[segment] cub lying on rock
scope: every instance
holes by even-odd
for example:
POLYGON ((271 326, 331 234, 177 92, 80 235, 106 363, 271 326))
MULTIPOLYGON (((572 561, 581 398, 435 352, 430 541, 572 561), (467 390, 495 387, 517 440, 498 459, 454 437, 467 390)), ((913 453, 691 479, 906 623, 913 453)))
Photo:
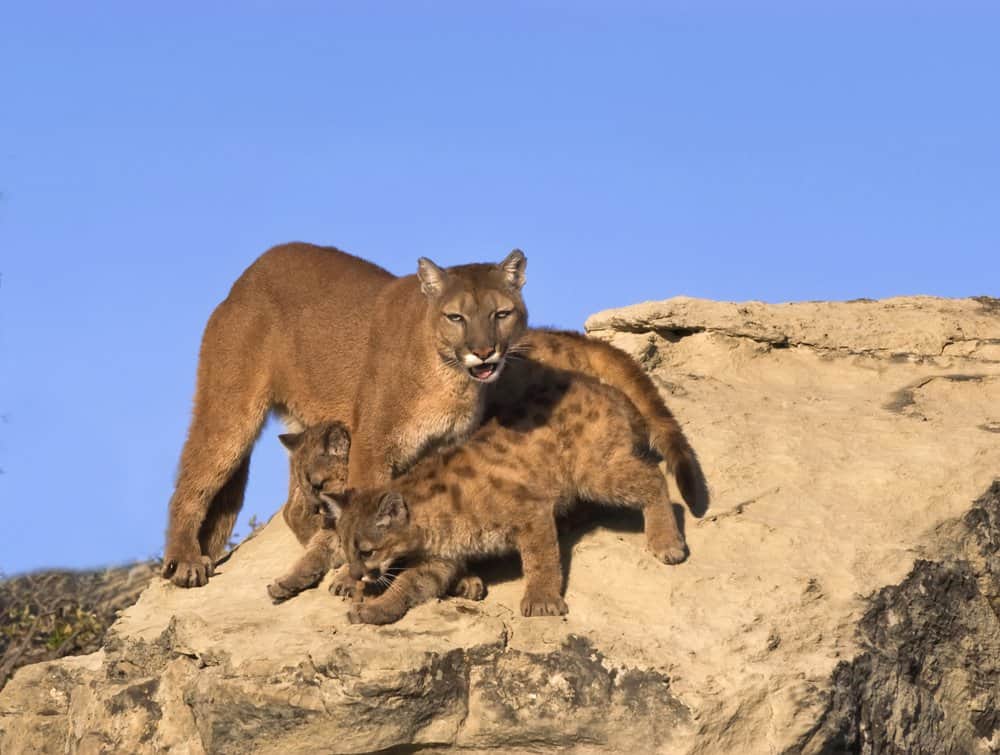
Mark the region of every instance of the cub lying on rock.
POLYGON ((656 455, 650 452, 648 430, 640 414, 622 393, 589 377, 524 360, 509 367, 501 400, 492 401, 485 424, 463 445, 426 458, 388 486, 329 501, 353 579, 379 583, 401 563, 407 564, 381 595, 351 606, 350 621, 381 624, 397 621, 411 607, 444 594, 470 558, 520 551, 526 584, 520 610, 524 616, 559 615, 568 611, 561 594, 562 575, 555 516, 578 498, 638 508, 644 513, 648 549, 663 563, 678 563, 687 556, 656 455))

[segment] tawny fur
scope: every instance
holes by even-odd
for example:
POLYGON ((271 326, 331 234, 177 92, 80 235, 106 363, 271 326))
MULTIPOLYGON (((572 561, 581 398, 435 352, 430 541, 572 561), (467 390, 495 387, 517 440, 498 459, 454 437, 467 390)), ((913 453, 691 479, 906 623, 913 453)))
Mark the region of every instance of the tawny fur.
POLYGON ((525 616, 558 615, 568 610, 561 595, 562 573, 556 530, 556 514, 579 498, 642 509, 644 515, 648 549, 661 561, 674 564, 684 559, 687 550, 673 511, 666 482, 648 448, 649 431, 641 415, 623 393, 578 373, 550 368, 528 359, 510 364, 503 384, 490 392, 486 423, 463 445, 424 459, 386 488, 350 494, 346 504, 337 506, 337 527, 354 579, 383 580, 400 561, 409 564, 380 596, 353 606, 349 615, 352 621, 387 624, 400 618, 411 607, 441 594, 467 560, 513 550, 520 551, 526 583, 521 609, 525 616))
POLYGON ((500 355, 522 334, 528 317, 519 291, 524 282, 524 256, 515 250, 501 265, 473 264, 443 270, 423 259, 418 274, 397 278, 378 266, 335 249, 289 243, 266 252, 244 272, 210 318, 202 340, 192 421, 182 453, 176 487, 170 503, 163 575, 183 587, 204 585, 215 561, 223 552, 242 503, 251 448, 271 408, 305 426, 340 417, 348 422, 354 438, 349 475, 352 485, 371 486, 385 482, 438 442, 458 442, 480 423, 484 383, 472 378, 468 366, 473 350, 485 355, 492 348, 500 355), (462 322, 453 322, 447 314, 462 315, 462 322), (496 319, 497 311, 511 312, 506 318, 496 319))

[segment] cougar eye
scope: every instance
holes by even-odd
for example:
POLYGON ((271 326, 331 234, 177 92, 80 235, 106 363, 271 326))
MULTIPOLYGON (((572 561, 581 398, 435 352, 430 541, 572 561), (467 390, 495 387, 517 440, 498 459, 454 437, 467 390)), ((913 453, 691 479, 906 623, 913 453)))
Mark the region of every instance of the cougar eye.
POLYGON ((508 309, 506 310, 499 310, 494 313, 494 317, 499 320, 500 319, 504 319, 508 317, 513 311, 508 309))
POLYGON ((372 550, 359 550, 359 556, 364 560, 371 558, 375 551, 372 550))
POLYGON ((449 321, 458 323, 463 321, 464 317, 460 314, 456 313, 446 313, 445 316, 449 321))

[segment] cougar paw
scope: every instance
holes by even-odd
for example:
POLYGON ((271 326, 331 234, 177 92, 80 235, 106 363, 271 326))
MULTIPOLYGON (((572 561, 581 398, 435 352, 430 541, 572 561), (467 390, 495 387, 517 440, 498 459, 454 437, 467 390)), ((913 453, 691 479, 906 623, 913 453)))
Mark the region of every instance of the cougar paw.
POLYGON ((196 560, 176 559, 166 559, 162 574, 174 584, 181 587, 199 587, 205 585, 214 572, 214 564, 208 556, 201 555, 196 560))
POLYGON ((656 547, 650 546, 649 549, 653 556, 665 564, 678 564, 684 561, 688 554, 686 546, 683 544, 678 545, 664 546, 656 547))
POLYGON ((521 602, 521 614, 526 617, 549 616, 558 616, 568 614, 568 606, 561 596, 557 594, 551 595, 538 595, 526 594, 521 602))
POLYGON ((476 601, 482 600, 485 597, 486 591, 485 585, 480 577, 473 575, 466 575, 459 579, 452 589, 452 595, 458 597, 476 601))

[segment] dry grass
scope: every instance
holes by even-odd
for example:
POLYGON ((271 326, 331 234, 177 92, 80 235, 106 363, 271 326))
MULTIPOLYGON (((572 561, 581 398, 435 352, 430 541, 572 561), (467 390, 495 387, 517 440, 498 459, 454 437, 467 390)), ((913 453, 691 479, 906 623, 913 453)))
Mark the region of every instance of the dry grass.
MULTIPOLYGON (((27 664, 97 651, 102 646, 106 632, 122 610, 133 604, 161 567, 159 559, 117 567, 90 571, 46 570, 4 579, 0 574, 0 690, 18 668, 27 664)), ((265 523, 252 516, 249 521, 250 531, 246 539, 253 537, 265 523)), ((239 537, 235 532, 229 547, 235 547, 239 537)))
POLYGON ((160 567, 158 563, 152 561, 96 571, 77 571, 59 570, 41 571, 0 581, 0 689, 19 666, 69 655, 90 653, 100 648, 107 630, 117 617, 118 612, 134 603, 160 567))

